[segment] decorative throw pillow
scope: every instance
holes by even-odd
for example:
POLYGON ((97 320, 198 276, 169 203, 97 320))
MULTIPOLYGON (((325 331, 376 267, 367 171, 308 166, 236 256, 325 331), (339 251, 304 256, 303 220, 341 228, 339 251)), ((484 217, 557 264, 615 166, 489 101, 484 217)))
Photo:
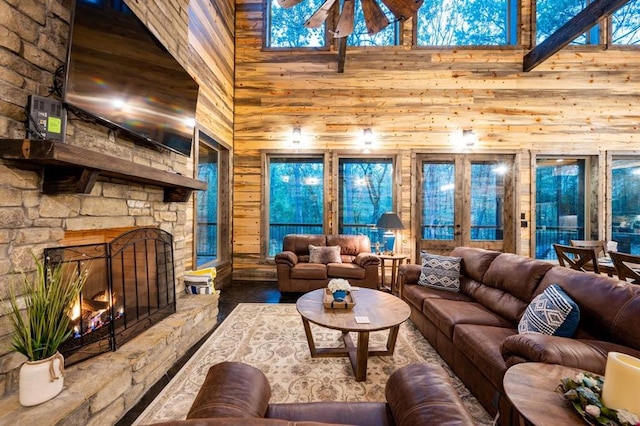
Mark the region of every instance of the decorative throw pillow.
POLYGON ((518 330, 519 334, 535 333, 560 336, 565 337, 572 337, 577 328, 580 318, 580 311, 578 306, 564 291, 558 284, 552 284, 532 300, 526 309, 525 312, 518 325, 518 330))
POLYGON ((309 263, 317 263, 321 264, 336 263, 342 263, 340 255, 340 246, 315 246, 310 244, 309 247, 310 256, 309 259, 309 263))
POLYGON ((444 256, 421 252, 422 266, 420 278, 418 284, 423 286, 458 292, 460 287, 460 283, 461 257, 456 257, 444 256))

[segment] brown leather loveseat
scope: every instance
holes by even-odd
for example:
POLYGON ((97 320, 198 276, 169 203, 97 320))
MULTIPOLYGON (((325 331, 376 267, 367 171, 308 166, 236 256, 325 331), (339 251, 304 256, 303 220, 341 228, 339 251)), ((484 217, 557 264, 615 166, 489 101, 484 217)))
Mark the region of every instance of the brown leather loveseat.
POLYGON ((237 362, 224 362, 211 367, 203 384, 190 409, 186 420, 160 423, 164 426, 212 425, 303 425, 344 424, 368 426, 389 426, 442 425, 474 425, 473 420, 465 409, 447 374, 439 365, 413 364, 398 369, 390 376, 385 389, 387 402, 339 402, 269 403, 271 395, 270 386, 266 377, 261 371, 249 365, 237 362))
POLYGON ((475 248, 460 247, 453 250, 451 256, 462 258, 459 293, 417 285, 421 271, 421 265, 401 265, 399 273, 400 295, 411 307, 411 320, 492 416, 500 412, 500 425, 513 423, 515 412, 504 394, 503 379, 506 369, 517 363, 531 361, 565 365, 603 375, 608 351, 622 352, 640 358, 640 286, 624 282, 602 275, 577 271, 509 253, 502 253, 475 248), (580 317, 575 334, 571 338, 540 334, 518 334, 518 324, 531 300, 553 284, 557 284, 579 307, 580 317))
POLYGON ((277 273, 278 287, 281 292, 306 292, 325 287, 331 278, 341 278, 346 279, 354 286, 377 289, 379 285, 378 271, 380 259, 372 253, 370 240, 367 236, 359 235, 323 235, 289 234, 284 237, 283 246, 283 251, 277 254, 275 258, 277 273), (339 257, 326 263, 310 263, 310 246, 325 248, 339 246, 339 257))

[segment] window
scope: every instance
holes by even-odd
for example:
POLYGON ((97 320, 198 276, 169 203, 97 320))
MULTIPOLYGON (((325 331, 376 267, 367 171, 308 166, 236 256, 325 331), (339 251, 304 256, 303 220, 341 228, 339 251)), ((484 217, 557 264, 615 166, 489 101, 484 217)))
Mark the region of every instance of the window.
POLYGON ((612 213, 611 234, 612 240, 618 242, 617 250, 621 252, 636 254, 640 254, 640 196, 640 158, 631 159, 627 158, 613 158, 612 169, 611 207, 612 213))
POLYGON ((282 244, 284 236, 291 233, 314 234, 323 234, 324 204, 324 170, 323 157, 294 158, 290 157, 269 157, 269 171, 268 186, 269 200, 268 257, 273 257, 282 250, 282 244))
MULTIPOLYGON (((206 191, 199 191, 196 197, 197 201, 196 208, 197 212, 196 216, 196 266, 200 267, 217 259, 219 242, 218 233, 219 215, 218 217, 219 207, 218 193, 219 185, 219 170, 218 151, 211 146, 205 143, 200 143, 198 155, 198 179, 206 182, 208 186, 206 191)), ((201 140, 207 141, 209 139, 200 134, 201 140)))
POLYGON ((338 174, 339 184, 339 216, 338 233, 343 234, 360 234, 369 236, 371 243, 382 242, 382 230, 377 230, 375 227, 380 216, 386 212, 393 211, 393 160, 389 158, 340 158, 339 163, 339 170, 338 174))
POLYGON ((306 47, 320 47, 325 46, 325 29, 324 25, 318 28, 306 28, 303 23, 324 3, 320 0, 305 0, 298 4, 290 8, 286 9, 280 5, 278 0, 268 0, 269 8, 266 39, 266 47, 283 47, 287 48, 306 47))
MULTIPOLYGON (((536 5, 536 43, 540 44, 563 25, 585 8, 590 3, 595 0, 537 0, 536 5)), ((598 44, 599 25, 595 25, 583 35, 575 39, 571 44, 575 45, 598 44)))
POLYGON ((360 1, 356 1, 354 19, 354 30, 352 34, 347 37, 347 44, 351 46, 390 46, 398 44, 398 25, 395 21, 395 17, 381 1, 378 3, 390 22, 388 26, 374 35, 369 35, 360 1))
POLYGON ((460 0, 443 1, 433 0, 425 0, 423 4, 418 11, 418 18, 416 24, 417 44, 423 46, 465 46, 516 45, 517 41, 518 22, 517 21, 519 2, 515 0, 476 1, 460 0))
POLYGON ((575 159, 556 157, 538 158, 536 162, 536 259, 557 259, 553 246, 554 243, 569 245, 571 240, 578 240, 591 239, 590 230, 590 220, 585 222, 586 164, 586 159, 575 159))
POLYGON ((636 45, 640 44, 640 0, 630 0, 627 4, 614 13, 611 17, 612 23, 612 32, 611 43, 613 44, 626 45, 636 45))

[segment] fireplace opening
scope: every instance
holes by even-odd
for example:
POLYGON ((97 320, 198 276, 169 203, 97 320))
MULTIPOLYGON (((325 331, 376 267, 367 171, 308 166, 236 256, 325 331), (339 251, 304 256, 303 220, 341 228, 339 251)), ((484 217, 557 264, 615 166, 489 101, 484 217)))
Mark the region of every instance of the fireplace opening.
POLYGON ((71 268, 77 273, 88 269, 88 277, 79 296, 71 311, 72 335, 60 346, 60 351, 65 358, 65 365, 69 366, 105 352, 112 351, 176 311, 173 243, 171 234, 157 228, 139 228, 124 233, 109 242, 45 249, 45 263, 52 265, 62 264, 66 268, 71 268))

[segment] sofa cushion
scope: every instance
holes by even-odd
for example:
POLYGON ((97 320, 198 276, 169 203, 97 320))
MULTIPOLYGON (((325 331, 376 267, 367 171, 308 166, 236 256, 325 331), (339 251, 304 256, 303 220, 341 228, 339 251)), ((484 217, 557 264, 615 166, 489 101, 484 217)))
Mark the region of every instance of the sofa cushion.
POLYGON ((485 325, 465 324, 455 326, 453 342, 456 347, 461 352, 460 356, 466 356, 473 365, 481 372, 485 375, 496 389, 502 389, 502 383, 503 377, 508 367, 501 353, 501 347, 504 340, 510 336, 517 334, 517 330, 513 328, 494 327, 485 325))
POLYGON ((421 273, 418 284, 422 286, 457 292, 459 291, 460 283, 459 277, 460 277, 461 257, 444 256, 423 252, 421 254, 422 264, 421 273))
POLYGON ((290 278, 295 279, 327 279, 327 266, 323 264, 307 263, 298 263, 295 267, 291 269, 290 278))
POLYGON ((371 243, 369 237, 362 235, 352 235, 341 234, 337 235, 326 235, 326 245, 337 245, 341 247, 341 255, 347 255, 356 256, 360 253, 367 252, 371 252, 371 243))
POLYGON ((317 263, 321 264, 336 263, 342 263, 340 255, 340 246, 315 246, 311 244, 309 246, 309 263, 317 263))
POLYGON ((500 252, 470 247, 457 247, 451 252, 450 256, 462 257, 461 274, 481 283, 485 273, 494 259, 501 254, 500 252))
POLYGON ((326 235, 304 234, 287 234, 283 240, 283 251, 290 251, 299 256, 309 254, 309 245, 320 246, 326 246, 326 235))
POLYGON ((431 298, 426 298, 423 302, 423 313, 438 329, 450 339, 453 339, 454 330, 457 324, 478 324, 499 327, 514 328, 512 324, 508 321, 476 302, 470 302, 431 298))
POLYGON ((580 316, 580 311, 578 306, 558 285, 554 284, 548 287, 531 301, 518 325, 518 330, 520 334, 535 333, 568 337, 572 337, 578 327, 580 316))
POLYGON ((327 265, 327 276, 331 278, 335 278, 354 279, 361 280, 365 278, 365 270, 357 265, 353 263, 331 263, 327 265))

